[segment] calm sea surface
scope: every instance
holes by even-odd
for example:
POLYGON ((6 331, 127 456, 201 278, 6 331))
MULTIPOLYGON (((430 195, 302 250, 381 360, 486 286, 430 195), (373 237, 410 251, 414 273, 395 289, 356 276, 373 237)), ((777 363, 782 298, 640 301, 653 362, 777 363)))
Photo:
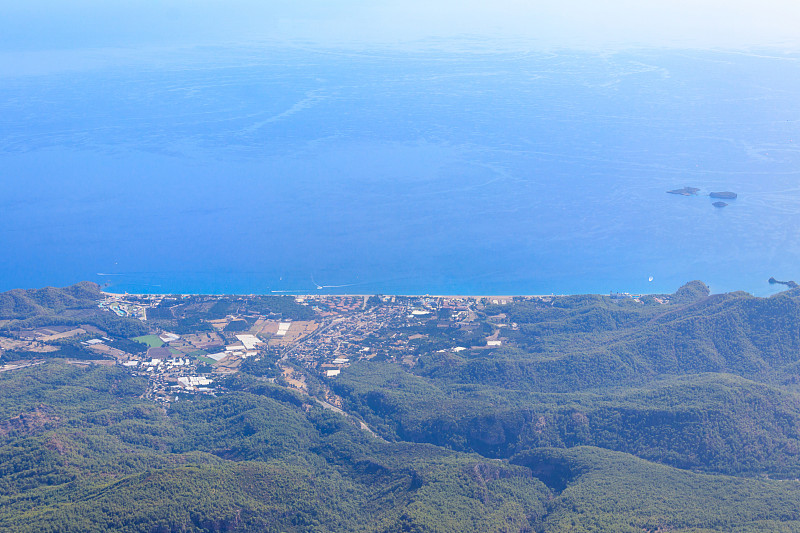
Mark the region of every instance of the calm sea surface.
POLYGON ((97 63, 7 67, 0 76, 0 289, 69 284, 86 279, 109 284, 111 291, 221 293, 322 292, 337 293, 527 294, 597 292, 671 292, 688 280, 702 279, 716 292, 742 289, 761 296, 776 291, 766 279, 800 279, 800 62, 797 57, 713 52, 643 52, 602 55, 563 53, 344 52, 267 47, 186 50, 142 60, 122 57, 97 63), (735 191, 740 197, 722 209, 713 207, 709 191, 735 191), (681 197, 665 191, 686 186, 701 188, 697 197, 681 197))

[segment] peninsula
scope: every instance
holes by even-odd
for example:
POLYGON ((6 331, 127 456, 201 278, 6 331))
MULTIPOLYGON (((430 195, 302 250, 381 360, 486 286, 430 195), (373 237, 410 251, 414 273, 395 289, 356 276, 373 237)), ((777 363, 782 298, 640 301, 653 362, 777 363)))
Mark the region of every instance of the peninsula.
POLYGON ((795 289, 799 287, 800 287, 800 285, 794 281, 781 281, 771 276, 768 280, 770 284, 779 284, 784 285, 790 288, 791 289, 795 289))

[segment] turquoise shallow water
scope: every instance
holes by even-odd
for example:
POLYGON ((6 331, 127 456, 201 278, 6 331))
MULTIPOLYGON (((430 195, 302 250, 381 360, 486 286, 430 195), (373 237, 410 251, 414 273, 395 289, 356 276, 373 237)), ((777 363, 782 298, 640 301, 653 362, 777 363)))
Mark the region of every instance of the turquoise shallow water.
POLYGON ((293 292, 515 294, 598 292, 670 292, 689 279, 702 279, 716 292, 740 289, 763 295, 781 288, 767 285, 767 278, 797 279, 800 254, 800 157, 798 150, 800 67, 796 58, 703 52, 645 52, 609 54, 344 52, 265 48, 194 50, 156 62, 0 76, 0 289, 68 284, 85 278, 107 284, 112 292, 293 292), (718 210, 706 194, 716 190, 735 190, 740 197, 718 210), (665 191, 689 185, 702 189, 697 197, 668 196, 665 191))

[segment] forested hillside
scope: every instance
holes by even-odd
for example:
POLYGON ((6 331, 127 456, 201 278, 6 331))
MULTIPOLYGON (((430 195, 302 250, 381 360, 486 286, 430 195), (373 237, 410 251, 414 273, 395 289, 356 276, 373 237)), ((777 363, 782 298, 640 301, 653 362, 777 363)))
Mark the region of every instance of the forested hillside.
POLYGON ((99 309, 98 304, 102 296, 99 285, 91 282, 82 282, 75 285, 63 288, 49 288, 24 290, 18 289, 0 293, 0 334, 9 331, 48 325, 57 325, 74 326, 81 324, 90 324, 113 336, 124 338, 145 334, 148 328, 134 318, 118 316, 106 310, 99 309))
POLYGON ((138 398, 146 384, 120 369, 98 367, 78 368, 55 363, 0 376, 2 419, 0 426, 0 531, 28 531, 383 531, 414 530, 484 531, 506 529, 529 530, 543 517, 550 491, 525 468, 422 444, 384 443, 365 434, 341 416, 320 408, 309 398, 272 385, 237 381, 230 386, 240 390, 217 398, 199 397, 165 410, 138 398))
POLYGON ((519 328, 502 330, 510 346, 463 351, 423 353, 414 366, 370 362, 352 366, 332 385, 343 398, 348 409, 359 413, 386 438, 435 444, 502 459, 535 447, 598 446, 684 469, 739 475, 767 475, 780 478, 800 478, 800 396, 797 385, 800 356, 800 291, 792 290, 764 299, 741 293, 712 295, 697 281, 656 303, 650 296, 638 300, 589 295, 558 298, 549 302, 525 301, 487 308, 487 315, 502 314, 519 328))
POLYGON ((89 282, 82 282, 66 288, 49 288, 27 290, 17 289, 0 293, 0 319, 23 319, 35 316, 55 314, 72 309, 91 309, 95 307, 101 295, 99 285, 89 282))
POLYGON ((596 448, 538 448, 514 455, 508 463, 425 444, 382 442, 359 430, 345 418, 317 406, 310 398, 244 377, 231 379, 231 393, 217 398, 203 397, 178 403, 166 410, 138 398, 145 384, 119 369, 98 367, 76 368, 55 362, 18 372, 0 374, 2 421, 0 434, 0 530, 25 532, 156 531, 625 531, 702 528, 723 531, 792 531, 800 529, 800 486, 797 482, 696 474, 596 448))
MULTIPOLYGON (((800 531, 800 289, 761 299, 742 293, 710 295, 704 285, 694 281, 673 294, 630 298, 592 295, 518 300, 483 306, 464 332, 440 319, 373 334, 379 339, 411 338, 407 345, 396 341, 401 356, 355 349, 370 354, 329 376, 297 361, 251 360, 237 372, 216 372, 214 392, 180 394, 160 405, 144 398, 150 376, 118 366, 74 366, 55 356, 37 359, 38 366, 0 371, 0 531, 219 532, 223 531, 482 532, 800 531), (305 374, 308 386, 304 393, 253 370, 265 361, 305 374), (441 348, 449 343, 469 344, 457 350, 441 348), (321 400, 339 403, 343 414, 321 400)), ((4 309, 16 309, 7 329, 44 318, 64 320, 74 311, 116 323, 141 322, 95 311, 91 285, 62 290, 3 295, 4 309)), ((305 317, 308 311, 289 300, 244 297, 166 299, 156 324, 204 319, 203 312, 223 313, 260 304, 264 313, 305 317)), ((363 337, 364 347, 381 345, 372 337, 363 337)))

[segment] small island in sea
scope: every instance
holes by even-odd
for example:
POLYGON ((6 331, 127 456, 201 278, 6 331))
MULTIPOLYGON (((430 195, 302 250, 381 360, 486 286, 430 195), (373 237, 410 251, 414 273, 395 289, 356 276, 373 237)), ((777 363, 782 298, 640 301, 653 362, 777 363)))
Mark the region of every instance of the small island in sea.
POLYGON ((770 277, 768 281, 771 284, 781 284, 793 289, 800 287, 800 285, 794 281, 780 281, 773 277, 770 277))
POLYGON ((719 199, 735 199, 739 196, 736 194, 738 193, 725 191, 726 192, 711 192, 709 196, 712 198, 719 199))
MULTIPOLYGON (((696 196, 700 189, 695 187, 689 187, 688 186, 681 188, 667 191, 667 193, 685 196, 696 196)), ((709 193, 709 196, 714 199, 723 200, 732 200, 738 197, 738 193, 727 191, 720 192, 713 192, 709 193)), ((722 208, 728 206, 729 204, 723 201, 717 201, 712 203, 713 206, 717 208, 722 208)))
POLYGON ((697 192, 701 189, 693 187, 682 187, 684 188, 667 191, 667 193, 672 194, 687 196, 692 196, 697 195, 697 192))

